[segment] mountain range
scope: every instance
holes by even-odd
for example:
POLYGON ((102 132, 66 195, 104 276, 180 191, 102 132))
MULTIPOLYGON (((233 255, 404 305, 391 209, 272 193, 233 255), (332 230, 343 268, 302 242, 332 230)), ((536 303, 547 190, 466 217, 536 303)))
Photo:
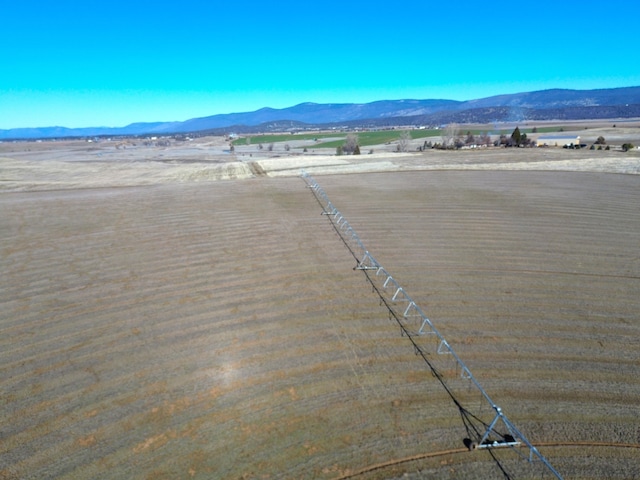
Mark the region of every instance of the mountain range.
POLYGON ((160 135, 196 133, 209 133, 213 134, 279 131, 290 129, 327 128, 334 126, 355 127, 384 127, 402 125, 422 125, 437 126, 453 122, 460 123, 492 123, 532 120, 574 120, 640 117, 640 86, 619 88, 588 90, 554 89, 501 95, 466 101, 427 99, 384 100, 360 104, 351 103, 331 104, 303 103, 283 109, 263 108, 252 112, 221 114, 191 119, 180 122, 157 122, 133 123, 124 127, 97 127, 79 128, 49 127, 0 130, 0 139, 19 139, 114 136, 160 135))

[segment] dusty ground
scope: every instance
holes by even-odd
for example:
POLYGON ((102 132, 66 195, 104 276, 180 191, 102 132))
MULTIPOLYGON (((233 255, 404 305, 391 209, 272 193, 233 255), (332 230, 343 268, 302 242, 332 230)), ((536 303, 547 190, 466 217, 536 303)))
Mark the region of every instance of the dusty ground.
MULTIPOLYGON (((248 153, 229 156, 222 141, 212 140, 182 148, 89 146, 85 143, 0 145, 0 383, 1 387, 0 478, 339 478, 356 473, 358 478, 505 478, 540 478, 541 470, 510 451, 457 453, 468 433, 454 404, 390 318, 330 224, 299 174, 301 167, 312 173, 373 253, 423 308, 508 417, 536 444, 570 443, 539 449, 566 478, 639 478, 639 450, 621 445, 640 445, 638 349, 640 298, 640 175, 639 153, 554 150, 498 150, 401 155, 385 153, 355 157, 311 156, 260 158, 248 153), (448 450, 453 452, 434 457, 416 458, 448 450)), ((493 414, 446 359, 431 352, 457 399, 484 419, 493 414)))

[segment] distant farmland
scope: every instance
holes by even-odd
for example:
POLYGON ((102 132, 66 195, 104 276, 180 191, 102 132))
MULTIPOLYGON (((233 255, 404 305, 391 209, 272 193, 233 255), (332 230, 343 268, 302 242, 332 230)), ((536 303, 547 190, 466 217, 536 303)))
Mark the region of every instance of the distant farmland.
MULTIPOLYGON (((439 129, 392 129, 388 130, 346 132, 342 131, 314 133, 278 134, 248 135, 233 140, 232 144, 236 146, 255 145, 261 144, 265 146, 271 143, 283 143, 295 141, 309 141, 305 146, 297 146, 294 148, 336 148, 343 145, 346 137, 349 133, 357 135, 359 146, 364 147, 375 146, 398 141, 404 132, 408 132, 413 140, 417 139, 435 137, 442 135, 443 131, 439 129)), ((489 133, 493 135, 512 134, 512 129, 495 130, 491 128, 482 129, 461 127, 460 128, 462 134, 470 133, 474 135, 489 133)), ((573 128, 558 126, 551 127, 538 127, 535 131, 539 133, 546 133, 567 131, 573 128)), ((522 128, 520 132, 530 134, 533 128, 522 128)))

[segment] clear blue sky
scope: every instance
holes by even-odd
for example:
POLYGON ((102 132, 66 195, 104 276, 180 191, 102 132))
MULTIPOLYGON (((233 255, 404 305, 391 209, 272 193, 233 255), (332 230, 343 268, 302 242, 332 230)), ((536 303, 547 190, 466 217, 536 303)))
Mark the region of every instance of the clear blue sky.
POLYGON ((332 103, 361 103, 383 99, 438 98, 465 100, 500 94, 554 88, 590 89, 640 85, 640 59, 638 29, 640 2, 623 0, 594 3, 568 0, 527 2, 413 1, 245 1, 185 0, 178 2, 131 0, 4 0, 0 13, 0 128, 55 126, 121 126, 140 121, 178 121, 221 113, 252 111, 264 107, 282 108, 303 102, 332 103))

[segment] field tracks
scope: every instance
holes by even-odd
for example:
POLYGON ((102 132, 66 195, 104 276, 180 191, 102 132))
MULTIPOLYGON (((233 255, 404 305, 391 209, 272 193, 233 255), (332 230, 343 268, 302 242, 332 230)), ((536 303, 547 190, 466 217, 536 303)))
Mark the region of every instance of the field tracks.
MULTIPOLYGON (((369 466, 336 478, 333 480, 346 480, 354 478, 376 471, 396 466, 430 458, 442 457, 469 453, 467 448, 458 448, 420 454, 398 459, 394 459, 369 466)), ((536 447, 542 447, 546 448, 561 447, 592 448, 603 447, 629 449, 640 449, 640 444, 625 444, 605 442, 544 442, 542 443, 536 443, 536 447)))
POLYGON ((562 479, 561 475, 537 449, 510 421, 500 408, 493 401, 478 381, 442 335, 409 295, 370 253, 346 219, 332 203, 320 185, 310 176, 303 172, 302 176, 323 209, 322 214, 328 217, 333 227, 358 264, 354 269, 363 271, 372 287, 400 327, 402 334, 409 338, 416 354, 422 357, 429 367, 434 377, 439 381, 458 409, 467 432, 470 438, 464 440, 470 450, 481 449, 525 447, 529 449, 528 456, 529 463, 537 459, 556 478, 562 479), (485 421, 462 404, 436 365, 428 356, 430 352, 425 351, 423 344, 417 338, 431 334, 438 338, 438 347, 436 351, 437 355, 450 355, 454 358, 460 377, 472 383, 495 413, 492 422, 485 421), (421 323, 419 330, 412 330, 407 321, 417 316, 421 323), (497 429, 500 424, 506 429, 501 433, 497 429), (403 305, 398 309, 397 303, 403 305))
MULTIPOLYGON (((0 195, 0 346, 1 417, 0 478, 141 478, 407 478, 551 478, 540 461, 527 462, 528 447, 468 449, 482 438, 497 415, 450 351, 451 346, 495 401, 566 478, 623 480, 639 477, 638 434, 640 295, 638 252, 640 176, 594 173, 471 171, 369 173, 360 175, 314 174, 343 214, 340 219, 317 205, 296 171, 291 177, 254 176, 246 179, 106 188, 49 187, 48 191, 7 191, 0 195), (420 315, 426 311, 435 320, 445 344, 420 315), (371 249, 368 255, 353 246, 358 238, 371 249), (393 267, 392 278, 380 264, 393 267)), ((509 431, 499 416, 489 440, 505 440, 509 431)))

